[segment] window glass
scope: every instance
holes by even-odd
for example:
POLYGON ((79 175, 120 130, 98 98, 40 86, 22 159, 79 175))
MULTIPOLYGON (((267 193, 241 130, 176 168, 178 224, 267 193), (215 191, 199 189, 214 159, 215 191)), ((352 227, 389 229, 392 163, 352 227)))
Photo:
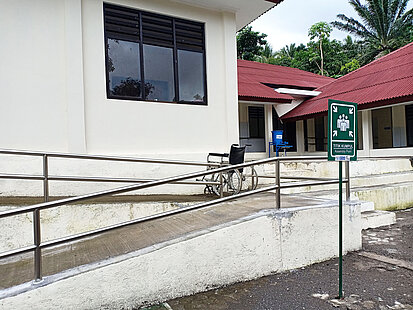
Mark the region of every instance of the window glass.
POLYGON ((145 88, 147 95, 146 99, 156 101, 166 101, 170 102, 175 100, 173 58, 173 52, 172 48, 162 47, 145 44, 143 48, 144 53, 144 66, 145 88))
POLYGON ((373 137, 373 148, 390 148, 393 146, 392 135, 392 114, 391 108, 384 108, 382 109, 373 110, 371 114, 372 115, 373 137))
POLYGON ((178 69, 179 91, 179 100, 184 101, 205 102, 204 79, 203 53, 182 50, 178 50, 178 69))
POLYGON ((264 113, 264 109, 263 107, 259 107, 249 106, 248 108, 249 122, 249 134, 250 138, 264 138, 265 136, 265 126, 264 113))
POLYGON ((112 39, 108 39, 108 50, 107 67, 109 80, 108 83, 109 91, 110 95, 132 97, 141 97, 141 87, 140 64, 139 60, 140 58, 139 47, 138 43, 112 39))
POLYGON ((315 119, 315 145, 316 151, 326 151, 326 135, 324 117, 318 117, 316 118, 315 119))
POLYGON ((285 128, 284 131, 284 141, 288 143, 288 145, 292 145, 292 147, 285 150, 295 152, 297 151, 296 134, 296 123, 295 121, 291 121, 289 122, 285 122, 283 127, 285 128))

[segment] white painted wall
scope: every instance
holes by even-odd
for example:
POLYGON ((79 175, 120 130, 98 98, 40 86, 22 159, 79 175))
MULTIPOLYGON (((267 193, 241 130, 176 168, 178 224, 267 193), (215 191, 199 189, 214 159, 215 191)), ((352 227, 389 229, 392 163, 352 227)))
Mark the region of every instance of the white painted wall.
MULTIPOLYGON (((205 161, 207 152, 228 152, 230 144, 238 142, 238 114, 235 35, 236 29, 235 14, 221 10, 213 10, 165 0, 117 0, 110 2, 118 4, 205 23, 206 47, 206 66, 208 106, 106 99, 103 0, 40 0, 38 1, 0 1, 0 36, 7 44, 0 45, 0 56, 3 61, 0 79, 0 148, 78 153, 123 155, 127 156, 205 161)), ((102 171, 114 177, 125 176, 124 171, 115 169, 109 164, 103 163, 95 170, 78 162, 62 163, 60 169, 71 171, 78 175, 101 175, 102 171)), ((134 176, 155 178, 180 174, 188 171, 188 167, 180 169, 175 166, 150 167, 143 165, 134 165, 132 172, 134 176)), ((42 173, 36 159, 26 161, 21 167, 22 160, 0 155, 0 165, 9 173, 42 173)), ((37 195, 41 186, 37 183, 6 181, 0 181, 0 195, 12 195, 25 190, 25 195, 37 195)), ((60 187, 68 194, 87 187, 87 192, 102 189, 98 186, 71 184, 60 187)), ((192 167, 192 171, 203 170, 199 167, 192 167)), ((198 189, 189 192, 203 192, 198 189)))
POLYGON ((0 79, 0 148, 35 149, 63 151, 67 151, 68 147, 66 80, 66 43, 65 20, 65 1, 40 0, 36 1, 25 0, 21 1, 0 1, 0 36, 2 40, 0 47, 1 70, 0 79))
POLYGON ((173 156, 179 153, 206 153, 212 150, 227 151, 231 143, 238 142, 236 73, 235 16, 229 13, 216 12, 167 1, 115 1, 113 2, 144 10, 189 19, 205 23, 208 101, 208 106, 182 105, 167 103, 106 99, 105 69, 104 56, 103 9, 101 0, 82 1, 83 45, 84 49, 85 113, 87 150, 91 153, 132 154, 169 154, 173 156))
POLYGON ((208 101, 208 106, 182 105, 154 102, 143 102, 106 99, 103 15, 103 0, 58 0, 35 1, 5 1, 0 4, 0 34, 5 43, 0 48, 0 54, 3 60, 0 81, 1 120, 0 129, 3 133, 0 137, 0 148, 4 148, 109 154, 152 154, 205 153, 212 150, 226 151, 231 143, 237 142, 238 137, 236 72, 235 17, 233 13, 208 10, 163 0, 145 1, 112 1, 119 4, 143 10, 194 20, 205 23, 208 101))

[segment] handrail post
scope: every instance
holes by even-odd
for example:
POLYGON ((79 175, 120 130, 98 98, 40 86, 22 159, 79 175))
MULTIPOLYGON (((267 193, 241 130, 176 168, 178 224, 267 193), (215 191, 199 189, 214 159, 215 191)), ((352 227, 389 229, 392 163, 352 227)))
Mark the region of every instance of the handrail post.
POLYGON ((223 196, 223 173, 221 172, 219 173, 220 189, 220 198, 224 197, 223 196))
POLYGON ((345 175, 347 180, 345 190, 346 188, 346 201, 349 201, 350 199, 350 163, 351 162, 347 161, 345 163, 345 175))
MULTIPOLYGON (((34 255, 34 264, 35 282, 42 281, 42 257, 40 245, 41 243, 41 229, 40 210, 35 208, 33 215, 34 240, 34 244, 36 247, 34 255)), ((44 202, 49 202, 49 196, 48 173, 48 157, 45 153, 43 156, 43 188, 44 202)))
POLYGON ((253 170, 254 172, 253 168, 254 170, 254 165, 253 165, 249 168, 251 168, 251 189, 253 190, 255 186, 254 181, 254 175, 253 170))
POLYGON ((276 195, 276 209, 280 209, 281 208, 280 193, 280 162, 279 158, 277 158, 275 164, 276 186, 277 184, 276 195))

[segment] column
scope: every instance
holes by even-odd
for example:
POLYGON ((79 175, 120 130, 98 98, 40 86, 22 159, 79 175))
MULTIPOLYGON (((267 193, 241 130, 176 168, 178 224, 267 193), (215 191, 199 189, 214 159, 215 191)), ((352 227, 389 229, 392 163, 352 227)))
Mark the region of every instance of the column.
POLYGON ((66 87, 67 121, 68 131, 68 152, 73 153, 86 153, 85 120, 84 93, 83 70, 83 57, 82 34, 82 15, 81 0, 65 0, 65 31, 66 87))

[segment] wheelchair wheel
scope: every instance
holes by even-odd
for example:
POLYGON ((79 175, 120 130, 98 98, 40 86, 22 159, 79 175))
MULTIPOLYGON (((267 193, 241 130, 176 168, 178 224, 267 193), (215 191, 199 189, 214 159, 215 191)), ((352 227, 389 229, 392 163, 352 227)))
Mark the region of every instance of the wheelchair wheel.
POLYGON ((258 176, 257 172, 253 166, 246 168, 244 168, 245 173, 243 173, 243 188, 246 190, 254 190, 257 188, 258 182, 258 176))
POLYGON ((237 170, 233 170, 228 172, 228 179, 227 190, 230 195, 238 194, 241 190, 242 186, 242 178, 241 173, 237 170))
MULTIPOLYGON (((211 185, 210 187, 215 195, 220 196, 221 185, 211 185)), ((220 182, 220 175, 219 173, 211 175, 211 178, 213 182, 220 182)), ((227 181, 224 173, 223 175, 223 183, 224 191, 226 186, 227 181)))

